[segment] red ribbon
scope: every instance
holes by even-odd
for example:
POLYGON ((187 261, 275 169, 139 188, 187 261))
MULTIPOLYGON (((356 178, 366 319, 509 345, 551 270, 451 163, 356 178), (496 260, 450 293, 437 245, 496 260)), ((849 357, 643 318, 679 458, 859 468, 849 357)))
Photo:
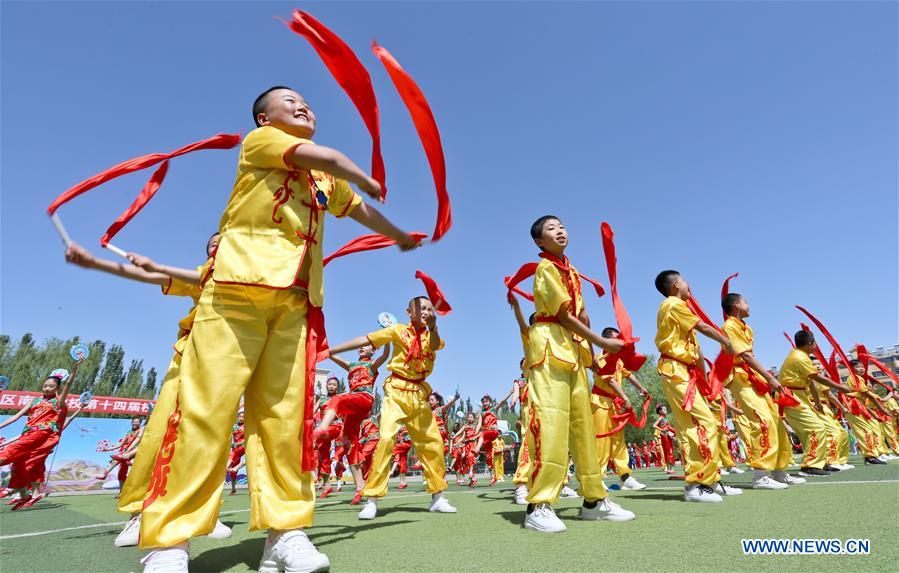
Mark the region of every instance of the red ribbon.
POLYGON ((107 230, 100 240, 101 246, 106 247, 110 241, 152 198, 158 190, 164 180, 167 173, 169 162, 165 159, 154 172, 151 177, 135 200, 119 217, 107 230))
MULTIPOLYGON (((711 367, 709 377, 698 380, 700 392, 708 399, 713 399, 719 395, 724 385, 724 381, 729 377, 733 370, 734 362, 734 356, 723 351, 719 353, 711 367)), ((691 293, 688 300, 686 302, 691 311, 698 316, 702 321, 711 326, 719 333, 726 337, 724 333, 708 316, 691 293)))
MULTIPOLYGON (((865 365, 867 372, 868 363, 871 363, 881 369, 883 373, 889 377, 894 383, 899 384, 899 375, 892 371, 892 369, 872 356, 863 345, 857 345, 857 354, 859 358, 865 365)), ((888 389, 893 390, 892 388, 878 381, 882 385, 888 389)))
MULTIPOLYGON (((723 284, 721 292, 721 297, 722 303, 729 292, 729 284, 731 280, 739 276, 739 272, 733 274, 726 278, 723 284)), ((723 313, 724 321, 728 318, 727 312, 722 309, 723 313)))
POLYGON ((783 334, 784 336, 788 341, 791 347, 795 349, 795 344, 792 338, 784 331, 783 334))
MULTIPOLYGON (((829 342, 834 350, 839 356, 844 365, 849 372, 853 372, 848 358, 834 338, 822 323, 806 309, 798 305, 795 307, 805 314, 818 328, 829 342)), ((832 378, 835 382, 839 382, 840 379, 834 363, 832 378)), ((860 382, 856 381, 856 391, 860 390, 860 382)))
POLYGON ((784 408, 791 407, 798 407, 801 403, 799 401, 788 387, 784 386, 780 396, 773 400, 778 406, 780 416, 783 416, 784 412, 784 408))
MULTIPOLYGON (((516 293, 530 301, 534 301, 533 295, 522 290, 516 287, 519 283, 535 274, 538 263, 530 262, 521 266, 512 277, 506 276, 504 280, 505 284, 510 292, 516 293)), ((540 253, 539 257, 549 260, 558 268, 564 272, 568 272, 567 258, 564 262, 546 253, 540 253)), ((601 297, 605 294, 602 286, 599 282, 578 272, 579 277, 593 286, 597 296, 601 297)))
POLYGON ((618 396, 605 392, 594 386, 592 392, 612 399, 615 406, 620 412, 612 416, 612 421, 618 424, 608 432, 594 435, 597 438, 603 438, 611 436, 619 432, 629 423, 638 428, 643 428, 647 421, 648 411, 651 401, 651 396, 644 397, 644 401, 641 410, 641 417, 637 418, 636 413, 633 409, 622 411, 624 407, 624 401, 618 396))
POLYGON ((418 269, 415 274, 415 278, 420 279, 424 285, 428 296, 436 312, 442 316, 448 314, 452 309, 445 296, 442 292, 434 279, 418 269))
POLYGON ((334 78, 349 97, 359 112, 372 138, 372 176, 381 186, 381 201, 385 200, 387 191, 385 169, 380 146, 380 129, 378 105, 368 72, 358 59, 350 47, 333 32, 306 12, 294 10, 292 22, 283 21, 293 32, 305 38, 312 46, 334 78))
POLYGON ((301 436, 302 442, 302 454, 301 465, 302 471, 309 472, 315 469, 315 451, 313 446, 314 418, 315 385, 316 367, 317 363, 324 360, 328 357, 328 345, 322 308, 309 305, 307 317, 305 387, 304 417, 301 436))
POLYGON ((385 68, 406 107, 409 112, 426 154, 435 186, 438 204, 437 219, 431 241, 437 241, 448 231, 452 224, 450 201, 446 186, 446 164, 439 131, 433 113, 422 91, 410 76, 386 49, 373 42, 372 51, 385 68))
POLYGON ((118 164, 84 181, 69 189, 55 199, 47 209, 49 215, 53 215, 59 207, 78 196, 109 181, 122 175, 141 170, 175 157, 203 149, 230 149, 240 143, 241 136, 236 134, 219 134, 210 138, 190 144, 169 153, 156 153, 137 157, 118 164))
MULTIPOLYGON (((353 253, 380 249, 395 245, 397 241, 380 234, 374 233, 360 236, 353 239, 341 247, 335 252, 323 259, 323 266, 327 266, 333 260, 353 253)), ((427 233, 413 232, 408 234, 417 240, 417 242, 426 237, 427 233)))
POLYGON ((601 222, 601 236, 604 256, 609 277, 612 302, 617 325, 621 339, 625 342, 625 346, 617 353, 607 355, 605 364, 602 369, 604 374, 610 374, 615 371, 617 362, 621 361, 625 368, 633 372, 638 371, 646 361, 646 357, 636 352, 635 343, 640 339, 633 336, 633 329, 631 320, 618 294, 617 287, 617 259, 614 241, 614 233, 610 226, 607 222, 601 222))

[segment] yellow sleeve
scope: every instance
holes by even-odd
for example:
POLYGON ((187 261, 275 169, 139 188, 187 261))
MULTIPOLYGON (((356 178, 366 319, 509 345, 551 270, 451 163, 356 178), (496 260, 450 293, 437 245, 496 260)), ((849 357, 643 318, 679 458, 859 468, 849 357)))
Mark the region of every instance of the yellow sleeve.
POLYGON ((669 313, 671 317, 683 330, 688 331, 692 330, 699 322, 700 320, 698 316, 692 313, 686 303, 686 302, 678 298, 674 298, 674 302, 669 307, 669 313))
POLYGON ((735 325, 730 321, 726 321, 724 329, 725 333, 733 345, 734 351, 734 355, 738 356, 753 349, 753 345, 746 332, 739 325, 735 325))
POLYGON ((342 179, 334 178, 327 197, 327 211, 338 217, 345 217, 357 206, 362 202, 362 198, 352 190, 349 184, 342 179))
POLYGON ((368 334, 367 337, 370 343, 376 348, 383 346, 388 343, 395 342, 402 342, 402 341, 398 333, 398 329, 401 325, 393 325, 368 334))
POLYGON ((201 290, 199 286, 174 278, 170 278, 168 283, 162 285, 162 294, 170 296, 198 297, 201 290))
POLYGON ((290 135, 285 132, 270 126, 263 126, 249 133, 244 140, 242 146, 242 159, 249 166, 253 168, 295 170, 299 169, 287 159, 300 144, 313 144, 309 140, 298 138, 290 135))
MULTIPOLYGON (((539 306, 550 316, 557 316, 563 304, 568 303, 571 308, 572 299, 564 283, 560 274, 553 265, 548 265, 542 264, 537 267, 534 280, 534 289, 535 305, 539 300, 539 306)), ((570 310, 574 313, 574 308, 570 310)))
POLYGON ((797 364, 797 370, 799 370, 801 376, 807 378, 813 374, 819 374, 818 370, 813 363, 809 357, 806 355, 801 357, 797 364))

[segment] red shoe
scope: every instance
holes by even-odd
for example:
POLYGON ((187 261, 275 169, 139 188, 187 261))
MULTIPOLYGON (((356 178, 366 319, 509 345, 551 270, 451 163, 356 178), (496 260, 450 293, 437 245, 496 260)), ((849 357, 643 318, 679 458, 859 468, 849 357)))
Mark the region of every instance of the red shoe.
POLYGON ((461 478, 457 478, 456 481, 457 485, 461 486, 462 484, 463 486, 463 482, 461 478))
POLYGON ((6 498, 7 497, 13 493, 13 490, 7 488, 4 488, 0 489, 0 499, 6 498))
POLYGON ((12 510, 25 509, 29 508, 42 499, 48 495, 44 493, 45 494, 40 494, 29 499, 20 505, 13 507, 12 510))
POLYGON ((473 487, 477 485, 477 479, 473 477, 469 483, 469 487, 473 487))
POLYGON ((350 503, 352 505, 356 505, 360 503, 361 502, 362 494, 362 490, 357 490, 356 493, 352 499, 350 503))
POLYGON ((494 485, 497 481, 497 479, 493 477, 489 483, 489 487, 490 486, 494 485))
POLYGON ((123 463, 127 461, 122 455, 116 454, 118 455, 113 455, 112 454, 111 459, 118 462, 123 463))
POLYGON ((403 483, 398 486, 398 489, 404 489, 408 487, 408 483, 403 483))
POLYGON ((26 503, 31 500, 31 495, 27 496, 27 497, 9 502, 10 503, 6 504, 12 506, 11 510, 14 511, 20 509, 26 503))
POLYGON ((329 486, 323 490, 320 496, 321 500, 327 498, 333 491, 333 487, 329 486))
POLYGON ((338 493, 340 493, 342 490, 343 485, 340 483, 338 483, 338 484, 335 491, 338 493))
POLYGON ((6 505, 11 506, 18 504, 21 502, 26 501, 31 498, 30 493, 29 495, 23 498, 15 499, 9 501, 6 505))

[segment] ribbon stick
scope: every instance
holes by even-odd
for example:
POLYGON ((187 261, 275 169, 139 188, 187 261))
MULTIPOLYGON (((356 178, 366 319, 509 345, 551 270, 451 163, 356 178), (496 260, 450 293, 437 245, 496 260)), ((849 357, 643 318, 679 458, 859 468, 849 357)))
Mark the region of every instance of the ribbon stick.
MULTIPOLYGON (((805 314, 816 326, 822 333, 831 345, 833 349, 840 358, 844 365, 851 374, 852 370, 850 361, 835 339, 823 324, 807 310, 801 306, 798 305, 795 307, 805 314)), ((860 382, 853 375, 852 377, 855 382, 856 391, 860 390, 860 382)), ((838 383, 840 381, 838 373, 834 372, 836 376, 833 380, 838 383)))
MULTIPOLYGON (((380 234, 374 233, 372 234, 362 235, 353 239, 328 256, 323 261, 323 266, 327 266, 332 260, 354 253, 375 250, 392 246, 398 244, 395 240, 380 234)), ((408 233, 419 242, 426 238, 428 234, 417 232, 408 233)))
POLYGON ((448 314, 452 309, 445 296, 437 284, 435 280, 418 269, 415 274, 415 278, 420 279, 424 285, 428 296, 436 312, 442 316, 448 314))
POLYGON ((62 239, 67 248, 72 245, 72 241, 65 228, 62 222, 57 213, 53 212, 50 216, 51 221, 57 231, 62 239))
POLYGON ((431 240, 436 242, 448 231, 452 224, 450 201, 446 186, 446 174, 445 157, 437 124, 431 109, 422 91, 411 77, 385 48, 373 42, 372 51, 385 68, 406 107, 409 112, 424 149, 434 181, 438 204, 437 220, 431 240))
POLYGON ((337 82, 349 97, 360 114, 372 138, 372 176, 381 186, 381 202, 385 200, 387 191, 385 169, 381 152, 379 114, 378 105, 369 74, 350 47, 337 35, 309 14, 296 9, 290 22, 282 21, 295 33, 305 38, 311 45, 337 82))
MULTIPOLYGON (((729 292, 729 284, 731 280, 739 276, 739 272, 733 274, 726 278, 723 284, 721 292, 721 297, 722 303, 729 292)), ((728 318, 727 312, 723 311, 724 321, 728 318)))

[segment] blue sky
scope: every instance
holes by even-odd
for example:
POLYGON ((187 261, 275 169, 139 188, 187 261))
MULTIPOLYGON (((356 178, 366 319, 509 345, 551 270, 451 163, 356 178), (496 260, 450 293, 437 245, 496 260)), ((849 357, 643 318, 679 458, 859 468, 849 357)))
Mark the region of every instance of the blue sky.
MULTIPOLYGON (((417 136, 401 101, 368 46, 375 37, 413 75, 428 97, 442 131, 455 224, 443 241, 408 255, 394 250, 343 258, 326 270, 326 313, 330 340, 338 342, 374 329, 379 311, 401 314, 409 298, 423 291, 412 275, 419 267, 439 281, 456 310, 440 323, 446 343, 431 382, 447 393, 457 384, 469 394, 504 391, 517 373, 520 346, 501 278, 537 255, 527 231, 533 219, 550 212, 562 218, 571 233, 570 258, 580 270, 606 283, 598 227, 606 219, 617 233, 620 290, 644 352, 651 352, 659 299, 651 280, 663 267, 682 270, 710 315, 719 316, 717 299, 722 280, 733 271, 742 273, 733 287, 751 300, 757 353, 765 364, 780 364, 788 348, 780 332, 798 328, 800 303, 819 315, 844 344, 893 345, 897 337, 897 8, 895 3, 762 3, 301 4, 346 40, 369 68, 379 100, 389 191, 385 214, 408 230, 431 231, 435 215, 433 184, 417 136)), ((124 345, 130 357, 164 370, 187 301, 163 297, 153 288, 69 266, 44 210, 62 190, 126 158, 176 147, 218 132, 249 132, 253 97, 271 84, 290 84, 304 94, 319 118, 318 142, 339 148, 367 167, 371 143, 360 117, 306 42, 273 18, 288 17, 295 3, 228 3, 56 4, 2 3, 2 333, 99 339, 124 345)), ((216 227, 233 183, 237 150, 202 152, 174 160, 157 198, 117 238, 115 243, 171 264, 193 267, 203 261, 205 240, 216 227)), ((150 176, 144 172, 113 182, 62 207, 60 214, 74 238, 99 254, 98 239, 150 176)), ((326 253, 363 230, 351 220, 327 222, 326 253)), ((612 320, 610 299, 585 296, 595 326, 612 320)))

